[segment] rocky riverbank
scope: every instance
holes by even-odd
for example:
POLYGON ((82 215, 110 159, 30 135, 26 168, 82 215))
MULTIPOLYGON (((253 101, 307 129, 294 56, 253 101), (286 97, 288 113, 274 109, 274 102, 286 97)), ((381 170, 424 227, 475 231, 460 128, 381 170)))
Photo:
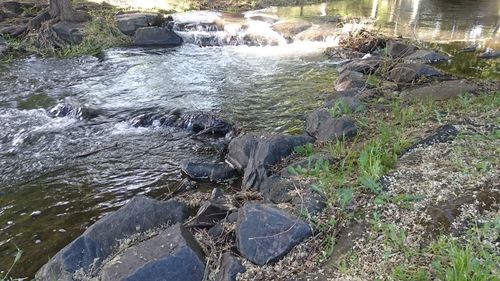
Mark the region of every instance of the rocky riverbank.
MULTIPOLYGON (((385 37, 364 29, 354 30, 296 21, 287 22, 265 14, 249 13, 236 23, 224 22, 220 13, 199 12, 165 17, 149 13, 115 14, 116 27, 136 45, 170 47, 185 43, 195 43, 202 47, 230 44, 277 45, 297 41, 335 39, 334 47, 325 50, 325 60, 343 58, 338 77, 330 92, 322 94, 324 107, 305 114, 304 133, 299 135, 278 135, 265 132, 243 132, 215 116, 201 112, 184 114, 144 115, 133 121, 134 126, 145 127, 155 124, 189 131, 193 137, 202 138, 213 144, 221 154, 221 161, 214 163, 184 162, 179 168, 187 176, 169 200, 163 201, 137 196, 123 207, 99 220, 53 257, 37 274, 37 280, 353 280, 393 279, 404 280, 445 278, 452 271, 463 247, 468 249, 470 267, 460 269, 467 278, 479 273, 487 280, 496 277, 498 260, 494 231, 498 229, 498 141, 499 81, 480 81, 451 76, 434 65, 454 59, 441 52, 419 47, 406 40, 385 37), (197 182, 208 181, 221 185, 209 192, 196 190, 197 182), (227 181, 238 182, 236 189, 227 189, 227 181), (252 29, 248 21, 256 22, 262 29, 252 29), (471 231, 482 234, 471 237, 471 231)), ((87 119, 92 115, 62 103, 48 112, 55 118, 73 113, 87 119)), ((77 29, 71 29, 72 39, 79 38, 77 29)))

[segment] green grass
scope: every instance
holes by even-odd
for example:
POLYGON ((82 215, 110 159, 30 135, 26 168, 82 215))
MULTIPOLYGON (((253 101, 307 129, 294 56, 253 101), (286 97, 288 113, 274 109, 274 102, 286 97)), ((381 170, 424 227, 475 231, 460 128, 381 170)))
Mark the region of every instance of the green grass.
POLYGON ((0 273, 0 281, 8 281, 13 280, 13 279, 9 277, 9 275, 16 264, 18 263, 22 256, 23 252, 23 251, 18 248, 18 250, 11 265, 5 274, 0 273))

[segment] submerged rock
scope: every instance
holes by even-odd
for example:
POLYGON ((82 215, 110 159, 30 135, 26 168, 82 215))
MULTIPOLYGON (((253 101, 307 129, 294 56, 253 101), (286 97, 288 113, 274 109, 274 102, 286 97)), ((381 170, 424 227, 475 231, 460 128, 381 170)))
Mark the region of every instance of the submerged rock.
POLYGON ((333 118, 327 110, 323 109, 318 109, 309 114, 306 121, 306 132, 310 135, 314 137, 319 141, 334 141, 338 139, 343 137, 348 138, 353 136, 357 134, 357 129, 354 123, 350 120, 346 118, 333 118))
POLYGON ((241 262, 237 257, 228 252, 227 252, 222 255, 222 257, 219 271, 215 280, 220 281, 236 281, 237 274, 239 273, 243 273, 246 271, 241 262))
POLYGON ((413 63, 417 62, 418 63, 434 63, 448 61, 449 57, 443 54, 428 50, 418 50, 413 53, 404 57, 404 61, 406 62, 413 63))
POLYGON ((388 79, 397 83, 413 83, 418 79, 422 77, 440 77, 443 75, 440 71, 433 67, 425 64, 415 63, 401 63, 396 65, 393 69, 389 71, 388 75, 388 79))
POLYGON ((72 276, 76 271, 81 270, 87 272, 92 268, 97 267, 111 254, 113 250, 118 244, 118 240, 123 239, 135 233, 142 232, 162 225, 183 222, 189 215, 189 211, 186 205, 177 201, 172 200, 168 201, 159 201, 142 196, 138 196, 133 198, 130 202, 118 210, 106 216, 99 220, 90 227, 81 235, 51 258, 49 262, 42 267, 37 274, 37 280, 73 280, 72 276))
POLYGON ((414 53, 418 48, 412 45, 408 45, 398 41, 390 40, 389 40, 386 47, 387 49, 387 55, 392 58, 400 58, 405 57, 414 53))
POLYGON ((438 101, 451 99, 457 97, 466 93, 476 93, 479 89, 479 85, 469 82, 465 80, 452 80, 450 81, 446 81, 431 85, 412 89, 408 90, 403 93, 403 97, 407 100, 416 99, 421 100, 430 99, 438 101))
POLYGON ((121 14, 114 17, 116 21, 118 29, 123 33, 127 35, 133 36, 138 28, 141 28, 151 26, 161 26, 166 21, 161 15, 153 13, 128 13, 126 14, 121 14))
POLYGON ((243 256, 256 264, 261 266, 278 260, 288 253, 292 248, 301 242, 306 238, 312 235, 312 231, 309 225, 304 221, 273 206, 274 205, 248 202, 238 211, 238 220, 236 226, 237 247, 239 251, 243 256))
POLYGON ((129 248, 119 254, 103 267, 100 274, 100 280, 104 281, 139 280, 157 281, 168 280, 199 281, 203 279, 205 268, 205 263, 203 251, 191 233, 180 224, 176 224, 161 232, 156 236, 129 248))
POLYGON ((223 136, 232 131, 232 125, 229 123, 217 117, 214 113, 208 112, 190 112, 182 115, 178 122, 178 126, 182 128, 190 130, 195 133, 203 133, 221 136, 223 136))
POLYGON ((186 161, 181 164, 181 170, 187 175, 191 178, 195 180, 209 180, 213 182, 221 182, 228 179, 232 178, 235 174, 236 170, 226 163, 197 163, 186 161))
POLYGON ((173 31, 169 29, 160 27, 145 27, 136 29, 135 36, 134 45, 139 46, 164 46, 169 47, 178 46, 183 43, 183 39, 173 31))

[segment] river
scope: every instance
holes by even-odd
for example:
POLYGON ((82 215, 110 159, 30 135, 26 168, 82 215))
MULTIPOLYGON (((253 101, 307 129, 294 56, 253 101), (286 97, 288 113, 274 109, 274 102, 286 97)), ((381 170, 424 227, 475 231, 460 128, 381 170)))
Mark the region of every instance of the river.
MULTIPOLYGON (((170 49, 149 49, 135 48, 106 50, 100 58, 88 57, 65 59, 22 58, 0 69, 0 269, 8 269, 19 247, 25 252, 21 260, 15 267, 14 276, 30 276, 57 251, 84 231, 86 227, 136 194, 144 194, 159 198, 169 194, 182 178, 178 165, 183 160, 214 161, 218 157, 185 132, 155 125, 144 127, 133 126, 133 120, 145 113, 165 114, 173 110, 188 111, 213 111, 247 131, 263 130, 281 133, 296 133, 302 129, 304 113, 320 105, 320 93, 331 91, 338 61, 327 61, 322 54, 325 44, 308 42, 274 47, 231 46, 202 48, 192 44, 170 49), (55 106, 64 103, 92 114, 85 118, 78 114, 62 117, 51 117, 47 112, 55 106)), ((498 37, 493 32, 499 18, 499 5, 497 0, 467 1, 407 1, 403 0, 357 1, 338 1, 316 5, 271 9, 282 17, 300 17, 316 22, 327 22, 332 15, 372 16, 388 35, 416 35, 418 39, 445 42, 457 40, 487 46, 498 46, 498 37)), ((442 66, 458 73, 479 77, 477 68, 487 71, 486 77, 498 77, 498 60, 487 62, 477 61, 462 67, 458 63, 442 66)), ((451 53, 458 53, 459 45, 442 45, 451 53)))

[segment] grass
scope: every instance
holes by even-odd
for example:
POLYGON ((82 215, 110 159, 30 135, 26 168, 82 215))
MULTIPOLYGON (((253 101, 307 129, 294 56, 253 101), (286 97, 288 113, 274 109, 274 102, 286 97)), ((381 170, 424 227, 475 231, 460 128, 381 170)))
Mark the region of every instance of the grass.
POLYGON ((15 257, 14 258, 13 262, 7 271, 7 272, 4 273, 0 272, 0 281, 8 281, 13 280, 13 279, 9 277, 9 275, 16 264, 18 263, 22 256, 23 252, 23 251, 18 248, 17 250, 18 250, 15 257))

